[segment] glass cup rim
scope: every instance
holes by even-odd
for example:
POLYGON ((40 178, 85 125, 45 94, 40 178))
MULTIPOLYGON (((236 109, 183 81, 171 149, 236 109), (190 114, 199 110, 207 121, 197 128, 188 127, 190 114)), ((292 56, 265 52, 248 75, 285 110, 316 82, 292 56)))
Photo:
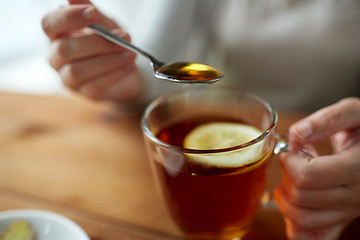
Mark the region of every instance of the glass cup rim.
POLYGON ((163 147, 179 152, 191 154, 208 154, 221 153, 228 152, 245 148, 251 146, 260 142, 266 138, 275 128, 277 124, 278 119, 278 115, 276 109, 268 102, 264 99, 258 95, 250 91, 237 87, 233 87, 219 86, 213 87, 210 91, 214 90, 219 91, 234 92, 238 94, 252 98, 259 102, 268 110, 271 115, 272 120, 270 125, 263 131, 261 135, 249 141, 235 146, 223 148, 207 150, 203 150, 186 148, 169 144, 160 140, 160 139, 155 136, 148 126, 147 121, 152 110, 168 99, 172 97, 182 93, 186 91, 198 91, 197 86, 192 86, 189 88, 184 88, 167 93, 158 97, 151 102, 146 108, 141 118, 141 127, 144 134, 153 142, 163 147))

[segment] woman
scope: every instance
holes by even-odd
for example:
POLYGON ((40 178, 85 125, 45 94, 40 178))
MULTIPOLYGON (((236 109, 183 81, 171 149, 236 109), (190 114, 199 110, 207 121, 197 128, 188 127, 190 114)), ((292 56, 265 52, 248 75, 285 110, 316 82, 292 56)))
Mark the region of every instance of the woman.
POLYGON ((331 138, 335 154, 327 156, 315 156, 312 160, 290 154, 284 155, 281 162, 285 179, 275 194, 280 211, 284 214, 289 239, 336 239, 348 223, 360 216, 360 99, 355 97, 360 93, 359 80, 360 52, 360 3, 356 1, 293 0, 271 1, 156 0, 118 1, 119 7, 118 14, 124 24, 120 28, 116 22, 102 13, 87 0, 69 0, 70 5, 53 11, 44 17, 42 23, 45 32, 51 41, 49 62, 59 73, 66 86, 87 97, 99 100, 112 100, 127 111, 136 109, 164 91, 182 86, 154 79, 148 60, 97 36, 86 27, 96 23, 103 25, 119 35, 133 42, 164 61, 195 61, 204 62, 223 70, 226 76, 219 84, 239 85, 261 95, 279 109, 312 111, 323 108, 290 127, 290 139, 296 144, 314 143, 325 138, 331 138))

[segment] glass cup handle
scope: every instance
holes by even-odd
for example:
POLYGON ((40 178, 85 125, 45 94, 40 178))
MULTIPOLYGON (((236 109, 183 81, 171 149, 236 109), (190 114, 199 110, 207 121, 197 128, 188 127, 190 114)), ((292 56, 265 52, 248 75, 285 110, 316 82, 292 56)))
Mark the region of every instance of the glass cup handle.
MULTIPOLYGON (((281 153, 290 153, 290 152, 299 154, 309 158, 313 158, 313 155, 309 149, 310 149, 314 148, 310 145, 292 146, 289 145, 288 136, 285 134, 276 134, 277 142, 273 151, 274 155, 278 155, 281 153)), ((265 189, 261 199, 261 205, 262 209, 269 210, 277 210, 278 208, 275 201, 273 196, 274 190, 274 189, 269 188, 271 189, 265 189)))

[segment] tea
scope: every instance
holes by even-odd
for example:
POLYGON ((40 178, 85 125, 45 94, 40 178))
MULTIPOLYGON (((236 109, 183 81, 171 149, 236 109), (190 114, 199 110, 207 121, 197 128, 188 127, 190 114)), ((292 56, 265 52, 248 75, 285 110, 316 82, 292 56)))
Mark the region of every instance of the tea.
MULTIPOLYGON (((268 162, 269 154, 259 154, 259 158, 244 166, 226 167, 207 165, 195 161, 190 154, 174 155, 165 151, 161 159, 153 160, 165 199, 171 214, 178 225, 190 239, 231 239, 243 236, 249 230, 258 207, 260 197, 264 189, 266 171, 268 162)), ((175 123, 160 130, 156 136, 162 141, 169 144, 182 147, 186 136, 194 129, 199 126, 208 123, 216 122, 220 121, 219 117, 205 117, 203 118, 195 118, 175 123)), ((253 128, 251 124, 232 119, 221 119, 221 122, 228 122, 242 124, 247 124, 253 128)))

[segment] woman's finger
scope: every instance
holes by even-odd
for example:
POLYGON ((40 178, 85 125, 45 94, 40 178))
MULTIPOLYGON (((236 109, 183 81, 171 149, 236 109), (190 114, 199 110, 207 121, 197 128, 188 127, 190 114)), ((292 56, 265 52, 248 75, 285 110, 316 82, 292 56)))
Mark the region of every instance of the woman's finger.
POLYGON ((277 203, 278 207, 280 211, 285 217, 289 219, 297 226, 301 229, 308 230, 313 230, 325 228, 335 225, 340 222, 348 221, 343 211, 339 210, 329 209, 322 209, 306 208, 302 207, 292 204, 288 196, 284 187, 281 186, 276 189, 275 194, 275 199, 277 203))
POLYGON ((83 94, 89 98, 97 100, 117 100, 126 101, 134 99, 140 94, 141 87, 140 83, 137 78, 133 76, 136 72, 136 64, 129 64, 119 69, 100 76, 94 79, 90 80, 79 87, 79 91, 83 94))
POLYGON ((69 63, 60 68, 58 71, 65 85, 70 88, 75 90, 81 85, 85 82, 120 68, 128 64, 133 64, 135 59, 132 54, 128 51, 123 51, 125 52, 107 54, 105 55, 100 55, 92 58, 86 59, 80 61, 69 63))
MULTIPOLYGON (((99 23, 100 24, 111 29, 117 27, 117 24, 111 19, 107 17, 100 12, 99 11, 100 16, 99 23)), ((94 5, 88 0, 68 0, 68 1, 70 5, 85 4, 89 4, 94 5)))
MULTIPOLYGON (((102 54, 118 52, 124 51, 128 51, 131 58, 134 58, 135 54, 126 49, 100 37, 94 34, 88 34, 75 37, 68 37, 61 38, 54 40, 50 46, 49 57, 49 61, 52 67, 57 70, 65 64, 71 62, 95 56, 102 54)), ((118 29, 112 32, 129 41, 130 39, 129 35, 122 30, 118 29)))
POLYGON ((351 188, 343 186, 328 189, 320 190, 311 190, 298 187, 294 184, 289 176, 284 172, 283 177, 282 185, 287 195, 288 199, 291 203, 300 207, 306 208, 327 209, 331 209, 344 210, 350 207, 352 207, 348 205, 348 199, 352 199, 351 188))
POLYGON ((93 5, 89 4, 76 4, 56 9, 50 12, 43 17, 42 22, 42 26, 44 31, 51 40, 64 35, 68 34, 69 32, 85 28, 90 26, 96 23, 100 24, 108 28, 113 29, 118 27, 116 23, 112 20, 108 18, 96 9, 93 5))
POLYGON ((50 39, 54 39, 59 36, 61 36, 71 31, 77 30, 94 24, 100 21, 101 14, 91 5, 87 4, 83 5, 72 5, 67 7, 59 8, 45 15, 42 20, 42 26, 44 31, 50 39))
POLYGON ((293 139, 298 140, 302 142, 315 142, 329 137, 335 133, 343 130, 355 128, 359 128, 360 122, 360 99, 354 97, 352 98, 347 98, 337 103, 330 106, 324 108, 318 111, 304 119, 294 124, 290 129, 290 137, 293 139))
POLYGON ((345 223, 338 224, 324 228, 313 230, 306 230, 302 229, 289 219, 285 217, 286 233, 289 240, 337 240, 342 232, 346 225, 345 223))
POLYGON ((357 156, 353 156, 347 152, 344 152, 332 155, 315 157, 310 159, 301 155, 302 154, 293 153, 281 154, 280 159, 281 168, 288 176, 296 187, 303 189, 314 190, 321 190, 338 187, 350 185, 356 181, 357 181, 355 173, 359 170, 357 165, 354 166, 354 160, 357 156))

